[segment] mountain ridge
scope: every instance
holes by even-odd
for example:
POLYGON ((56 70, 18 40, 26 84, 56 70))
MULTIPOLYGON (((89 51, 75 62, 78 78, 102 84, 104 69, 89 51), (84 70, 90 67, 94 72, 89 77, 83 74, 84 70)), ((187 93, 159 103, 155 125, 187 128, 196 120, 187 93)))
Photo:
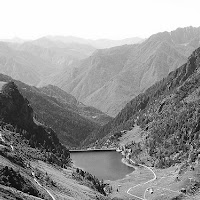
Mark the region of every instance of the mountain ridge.
POLYGON ((48 36, 46 37, 54 41, 61 41, 65 43, 70 43, 72 42, 84 44, 88 44, 98 49, 112 48, 112 47, 116 46, 120 46, 126 44, 133 44, 143 42, 141 41, 145 40, 139 37, 135 37, 116 40, 108 39, 86 39, 78 37, 70 36, 48 36))
POLYGON ((108 199, 105 190, 109 186, 87 172, 76 170, 72 165, 69 151, 59 140, 55 132, 51 128, 40 123, 34 118, 33 108, 30 105, 29 101, 22 95, 17 86, 13 81, 8 82, 0 82, 0 148, 0 199, 19 200, 26 199, 30 200, 43 199, 47 200, 60 198, 63 199, 99 199, 104 200, 108 199))
MULTIPOLYGON (((105 145, 108 140, 112 141, 115 136, 120 135, 120 131, 129 130, 136 126, 141 128, 141 138, 139 142, 134 140, 134 135, 132 135, 125 145, 133 149, 133 158, 138 162, 148 163, 148 165, 160 168, 169 167, 177 163, 186 162, 191 163, 198 159, 199 151, 199 121, 199 107, 200 103, 199 92, 200 84, 199 80, 200 74, 200 48, 197 48, 189 57, 186 63, 170 73, 167 77, 156 83, 150 87, 143 93, 140 94, 129 102, 114 119, 98 131, 93 133, 93 137, 87 138, 84 144, 89 144, 96 141, 93 145, 101 146, 105 145)), ((114 142, 119 141, 114 139, 114 142)))
POLYGON ((87 57, 92 54, 96 50, 92 46, 81 44, 65 44, 61 42, 57 42, 51 41, 46 38, 42 38, 32 41, 27 41, 23 43, 18 43, 0 42, 0 72, 10 76, 21 81, 31 85, 36 85, 40 83, 43 79, 43 78, 59 72, 63 68, 67 68, 71 64, 80 60, 87 57))
POLYGON ((51 94, 45 91, 45 88, 41 89, 25 84, 22 82, 12 79, 11 77, 0 74, 0 81, 7 82, 14 81, 25 98, 27 98, 34 110, 34 115, 36 118, 36 120, 53 128, 54 131, 56 131, 57 135, 62 142, 64 144, 71 147, 75 147, 79 145, 83 139, 95 129, 98 128, 109 121, 111 118, 100 111, 97 110, 90 107, 85 106, 77 101, 75 98, 58 88, 54 89, 47 87, 50 91, 51 94), (65 97, 59 97, 60 92, 65 97), (72 103, 68 100, 69 98, 73 100, 72 103))
POLYGON ((181 28, 171 32, 164 32, 153 35, 140 44, 125 45, 108 49, 103 49, 95 51, 91 56, 81 61, 70 68, 70 70, 63 70, 61 74, 51 77, 48 81, 52 84, 56 85, 76 97, 80 101, 86 104, 95 107, 112 116, 116 116, 117 114, 125 105, 129 101, 140 93, 145 91, 149 86, 167 76, 169 72, 170 72, 186 62, 188 56, 199 46, 200 37, 200 28, 188 27, 190 28, 181 28), (179 35, 184 38, 181 41, 182 43, 176 39, 179 35), (186 39, 188 43, 185 45, 186 39))

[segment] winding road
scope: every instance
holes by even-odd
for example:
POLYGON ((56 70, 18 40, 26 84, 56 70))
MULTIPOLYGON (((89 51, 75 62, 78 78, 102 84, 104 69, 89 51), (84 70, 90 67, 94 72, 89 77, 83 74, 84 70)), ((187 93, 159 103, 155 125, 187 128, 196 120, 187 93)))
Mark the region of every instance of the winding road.
MULTIPOLYGON (((127 194, 128 194, 138 199, 143 200, 147 200, 145 196, 147 189, 146 189, 144 193, 143 198, 135 195, 133 194, 133 190, 138 187, 143 186, 156 180, 157 178, 157 177, 155 173, 150 167, 140 164, 137 164, 149 170, 153 174, 153 178, 144 183, 141 183, 132 187, 131 187, 127 190, 127 194), (131 191, 132 189, 132 193, 131 191)), ((166 188, 159 187, 154 185, 153 187, 152 185, 152 187, 164 190, 169 190, 167 191, 173 192, 179 194, 181 193, 178 191, 174 191, 170 189, 166 188)), ((134 162, 134 161, 130 159, 133 164, 134 162)))

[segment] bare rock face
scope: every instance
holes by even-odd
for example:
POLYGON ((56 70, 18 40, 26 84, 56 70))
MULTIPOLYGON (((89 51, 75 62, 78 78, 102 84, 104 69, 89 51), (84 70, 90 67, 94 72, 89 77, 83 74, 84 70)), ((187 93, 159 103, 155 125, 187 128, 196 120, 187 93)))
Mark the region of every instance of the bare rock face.
POLYGON ((186 62, 188 57, 196 48, 200 46, 200 28, 186 27, 188 28, 180 28, 174 31, 160 33, 153 35, 142 43, 133 45, 127 45, 106 49, 97 50, 93 55, 74 66, 69 70, 65 70, 60 74, 50 78, 50 82, 58 86, 69 93, 73 95, 80 101, 87 105, 93 106, 110 115, 115 116, 124 107, 126 103, 134 97, 143 92, 149 87, 157 81, 161 80, 178 67, 186 62))
POLYGON ((30 106, 28 100, 26 99, 21 95, 14 82, 9 82, 2 86, 2 90, 0 96, 0 103, 1 101, 0 108, 0 117, 4 119, 6 122, 10 122, 14 124, 18 124, 19 126, 26 127, 33 125, 33 110, 30 106))

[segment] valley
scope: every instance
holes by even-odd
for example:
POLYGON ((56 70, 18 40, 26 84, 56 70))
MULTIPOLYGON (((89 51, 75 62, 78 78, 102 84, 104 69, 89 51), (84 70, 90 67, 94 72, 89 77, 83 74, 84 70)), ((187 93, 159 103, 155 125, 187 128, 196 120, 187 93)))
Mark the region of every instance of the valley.
POLYGON ((51 84, 56 85, 65 91, 75 96, 80 101, 87 105, 92 106, 104 112, 113 117, 115 117, 126 104, 132 99, 144 91, 156 82, 163 79, 172 71, 176 69, 187 61, 187 58, 195 49, 199 47, 199 42, 200 28, 188 27, 184 28, 179 28, 170 32, 163 32, 155 34, 151 36, 141 43, 114 47, 107 49, 102 49, 95 51, 92 55, 67 69, 63 69, 61 73, 46 79, 42 84, 51 84))
MULTIPOLYGON (((75 168, 71 167, 71 161, 69 151, 59 141, 53 130, 33 121, 32 109, 28 103, 19 92, 16 85, 12 82, 3 84, 0 95, 1 101, 1 116, 4 116, 4 122, 1 121, 0 138, 0 189, 1 200, 8 199, 28 199, 32 200, 37 199, 53 199, 51 200, 60 199, 100 199, 105 200, 104 194, 102 194, 96 189, 91 180, 92 175, 89 175, 88 180, 82 180, 76 175, 77 178, 74 178, 75 168), (14 111, 14 115, 10 114, 14 111)), ((96 179, 93 178, 92 180, 99 184, 99 187, 106 187, 96 179)))
POLYGON ((63 200, 67 199, 76 200, 173 200, 198 200, 200 196, 200 174, 199 170, 200 152, 200 100, 199 96, 200 78, 200 27, 184 27, 173 31, 156 33, 144 40, 137 38, 130 38, 122 40, 89 40, 75 37, 55 36, 47 36, 37 39, 17 43, 5 41, 0 43, 0 173, 0 196, 3 200, 28 199, 63 200))

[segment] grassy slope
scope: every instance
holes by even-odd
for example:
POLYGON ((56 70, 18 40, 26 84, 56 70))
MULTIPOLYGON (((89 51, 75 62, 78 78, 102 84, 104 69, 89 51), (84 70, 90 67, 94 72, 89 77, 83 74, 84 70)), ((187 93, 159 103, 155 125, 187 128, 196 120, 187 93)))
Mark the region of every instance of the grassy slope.
MULTIPOLYGON (((40 193, 42 195, 42 199, 51 199, 47 192, 34 181, 32 174, 33 170, 36 173, 38 170, 45 177, 44 179, 39 177, 38 180, 42 186, 49 190, 54 197, 55 198, 61 200, 82 200, 86 199, 89 200, 93 200, 99 197, 99 199, 107 199, 101 195, 93 190, 81 184, 72 178, 72 174, 73 168, 68 167, 67 169, 63 169, 59 167, 53 166, 37 159, 42 159, 43 153, 36 149, 32 148, 27 145, 27 141, 22 139, 20 135, 14 132, 1 130, 1 134, 4 141, 4 143, 1 139, 0 154, 5 151, 4 149, 7 145, 6 155, 10 154, 14 155, 8 159, 9 157, 0 155, 0 168, 5 166, 12 167, 16 171, 20 173, 23 177, 28 179, 32 184, 40 193), (14 158, 18 158, 21 159, 24 166, 20 166, 13 161, 14 158), (11 143, 13 145, 14 151, 10 148, 11 143), (47 176, 49 177, 47 180, 47 176)), ((30 200, 38 200, 41 199, 18 190, 12 187, 7 187, 0 184, 0 199, 13 200, 25 199, 30 200)))

